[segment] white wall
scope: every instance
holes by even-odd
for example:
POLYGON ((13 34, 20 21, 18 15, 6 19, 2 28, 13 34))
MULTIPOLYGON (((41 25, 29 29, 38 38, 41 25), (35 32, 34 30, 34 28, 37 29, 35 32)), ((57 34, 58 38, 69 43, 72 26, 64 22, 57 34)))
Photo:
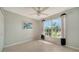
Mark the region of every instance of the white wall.
MULTIPOLYGON (((41 27, 42 23, 43 22, 39 21, 28 19, 24 16, 23 16, 13 13, 6 11, 5 22, 5 39, 6 37, 5 41, 5 45, 7 45, 5 46, 10 45, 17 42, 25 41, 29 41, 35 39, 40 39, 40 35, 42 32, 42 25, 41 27), (32 22, 33 25, 33 29, 31 30, 26 30, 22 28, 23 21, 24 22, 32 22)), ((73 9, 65 12, 70 12, 67 14, 66 21, 67 21, 66 24, 67 28, 66 29, 67 32, 65 33, 67 34, 66 37, 67 42, 67 46, 71 46, 77 48, 79 48, 79 8, 75 8, 73 9)), ((51 40, 54 42, 60 44, 60 40, 58 39, 54 40, 51 40)))
MULTIPOLYGON (((65 28, 66 32, 66 44, 67 42, 66 46, 77 49, 79 49, 79 8, 73 8, 73 9, 65 11, 65 13, 67 13, 66 17, 66 21, 65 26, 66 24, 66 30, 65 28)), ((49 37, 46 37, 46 40, 57 44, 60 45, 61 44, 61 40, 59 39, 53 39, 49 37)), ((62 14, 61 12, 59 15, 62 14)), ((63 13, 64 13, 64 12, 63 11, 63 13)), ((57 13, 57 15, 58 15, 58 14, 57 13)))
POLYGON ((1 11, 1 8, 0 11, 0 51, 2 51, 4 43, 4 17, 1 11))
POLYGON ((66 18, 67 20, 66 24, 67 26, 66 31, 67 29, 66 33, 67 31, 67 38, 66 36, 67 40, 67 46, 73 47, 74 48, 78 48, 79 50, 79 8, 76 8, 71 10, 70 9, 69 13, 68 13, 66 18))
POLYGON ((5 11, 6 12, 5 17, 5 44, 6 46, 10 46, 10 45, 20 42, 24 42, 22 41, 27 42, 33 40, 33 39, 39 39, 40 37, 41 32, 40 31, 40 27, 39 23, 40 25, 40 21, 29 19, 24 16, 19 15, 11 12, 5 11), (23 29, 23 22, 29 23, 30 21, 32 24, 32 29, 23 29), (39 38, 37 38, 37 37, 38 37, 39 38))
POLYGON ((34 31, 36 33, 32 35, 35 35, 35 38, 33 39, 41 39, 41 35, 43 31, 43 25, 42 21, 38 20, 40 21, 36 22, 36 26, 37 26, 34 31))

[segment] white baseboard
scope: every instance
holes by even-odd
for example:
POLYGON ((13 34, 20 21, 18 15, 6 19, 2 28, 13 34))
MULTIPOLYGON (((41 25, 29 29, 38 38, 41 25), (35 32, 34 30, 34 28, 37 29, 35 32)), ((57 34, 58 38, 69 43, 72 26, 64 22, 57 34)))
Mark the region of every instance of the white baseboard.
POLYGON ((79 48, 78 48, 71 46, 66 45, 67 47, 77 50, 79 50, 79 48))
POLYGON ((33 40, 23 40, 25 41, 21 41, 17 42, 7 45, 4 46, 4 48, 12 46, 19 44, 25 43, 33 40))

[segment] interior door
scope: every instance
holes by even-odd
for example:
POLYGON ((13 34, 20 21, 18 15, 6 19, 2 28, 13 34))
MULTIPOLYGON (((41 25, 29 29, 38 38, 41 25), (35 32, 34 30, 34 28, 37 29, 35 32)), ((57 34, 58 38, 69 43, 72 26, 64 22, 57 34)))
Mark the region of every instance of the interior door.
POLYGON ((0 11, 0 53, 3 49, 3 45, 4 39, 4 19, 3 15, 1 11, 1 8, 0 11))

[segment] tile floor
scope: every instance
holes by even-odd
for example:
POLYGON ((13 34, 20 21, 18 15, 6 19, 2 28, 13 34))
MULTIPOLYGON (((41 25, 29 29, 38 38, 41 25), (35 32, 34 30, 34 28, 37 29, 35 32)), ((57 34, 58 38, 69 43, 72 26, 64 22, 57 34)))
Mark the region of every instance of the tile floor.
POLYGON ((75 49, 68 48, 64 46, 60 46, 53 43, 47 42, 48 41, 39 40, 35 40, 27 43, 20 44, 13 46, 5 48, 4 48, 3 52, 78 52, 78 50, 73 50, 75 49))

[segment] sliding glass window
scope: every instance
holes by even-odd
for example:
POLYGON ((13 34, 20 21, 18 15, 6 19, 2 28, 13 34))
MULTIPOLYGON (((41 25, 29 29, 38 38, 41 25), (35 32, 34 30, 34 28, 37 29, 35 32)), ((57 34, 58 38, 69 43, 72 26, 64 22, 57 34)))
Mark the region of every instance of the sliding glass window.
POLYGON ((44 24, 44 31, 45 35, 49 36, 53 38, 61 38, 61 28, 62 22, 60 17, 57 18, 48 20, 47 20, 43 22, 44 24))

